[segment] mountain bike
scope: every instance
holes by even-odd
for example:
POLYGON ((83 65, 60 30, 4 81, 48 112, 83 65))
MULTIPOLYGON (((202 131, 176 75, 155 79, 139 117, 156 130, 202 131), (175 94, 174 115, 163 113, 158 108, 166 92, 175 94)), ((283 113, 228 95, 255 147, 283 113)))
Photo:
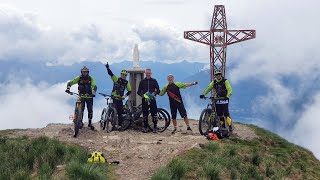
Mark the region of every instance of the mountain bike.
POLYGON ((102 93, 98 93, 101 95, 106 99, 107 103, 107 107, 102 110, 100 124, 100 130, 105 130, 109 133, 110 132, 114 129, 117 129, 118 127, 118 122, 117 111, 114 107, 113 104, 114 96, 112 95, 107 95, 102 93))
POLYGON ((83 117, 83 113, 82 109, 83 109, 81 101, 81 98, 86 97, 92 97, 92 95, 79 95, 78 93, 72 92, 67 92, 67 93, 76 97, 77 97, 77 100, 75 105, 75 109, 73 117, 70 116, 73 121, 74 125, 74 133, 73 137, 77 137, 78 133, 79 133, 79 129, 81 129, 83 125, 82 123, 83 117))
POLYGON ((226 117, 224 116, 219 117, 217 114, 216 109, 216 102, 220 100, 225 100, 224 98, 208 97, 204 97, 204 99, 208 99, 212 100, 207 106, 201 113, 199 121, 199 131, 201 135, 206 135, 213 127, 217 127, 222 130, 227 130, 229 133, 229 127, 226 121, 226 117))
MULTIPOLYGON (((133 101, 127 100, 124 106, 123 124, 122 122, 121 130, 125 130, 129 128, 132 123, 140 122, 143 121, 143 117, 140 116, 143 114, 142 109, 142 104, 135 106, 133 105, 133 101)), ((162 108, 157 108, 157 126, 158 132, 164 132, 169 125, 170 119, 169 113, 164 109, 162 108)), ((148 127, 152 132, 153 126, 152 115, 151 117, 149 114, 148 119, 148 127)))

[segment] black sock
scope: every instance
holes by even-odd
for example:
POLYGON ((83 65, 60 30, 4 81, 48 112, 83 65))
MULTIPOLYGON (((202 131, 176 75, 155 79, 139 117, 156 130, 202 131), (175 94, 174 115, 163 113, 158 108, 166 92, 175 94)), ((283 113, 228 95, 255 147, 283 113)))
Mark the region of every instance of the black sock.
POLYGON ((148 127, 148 123, 147 120, 148 122, 147 118, 144 118, 144 128, 147 128, 148 127))
POLYGON ((156 117, 153 118, 154 127, 156 130, 157 126, 157 121, 156 117))

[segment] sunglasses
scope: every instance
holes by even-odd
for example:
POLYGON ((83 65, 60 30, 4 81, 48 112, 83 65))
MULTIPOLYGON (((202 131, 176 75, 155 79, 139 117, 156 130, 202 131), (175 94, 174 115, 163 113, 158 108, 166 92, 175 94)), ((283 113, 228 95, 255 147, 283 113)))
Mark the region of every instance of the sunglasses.
POLYGON ((221 75, 223 74, 215 74, 215 76, 221 75))

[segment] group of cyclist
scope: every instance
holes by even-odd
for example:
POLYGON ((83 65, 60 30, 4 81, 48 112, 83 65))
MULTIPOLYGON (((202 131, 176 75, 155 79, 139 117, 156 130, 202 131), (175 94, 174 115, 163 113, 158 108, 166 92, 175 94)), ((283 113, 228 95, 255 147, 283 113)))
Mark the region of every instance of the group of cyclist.
MULTIPOLYGON (((173 135, 177 130, 177 121, 176 119, 178 110, 180 115, 184 120, 187 127, 187 131, 192 131, 189 122, 187 114, 180 91, 180 89, 184 89, 198 84, 198 82, 187 83, 175 82, 172 73, 167 76, 168 83, 160 90, 157 80, 151 77, 152 73, 151 69, 145 69, 145 78, 140 81, 137 94, 142 97, 142 107, 144 123, 142 132, 147 133, 148 131, 148 116, 150 111, 154 125, 153 129, 153 133, 157 133, 157 107, 156 96, 158 95, 162 96, 167 93, 170 104, 171 115, 173 122, 174 130, 172 131, 173 135)), ((89 70, 85 65, 81 70, 81 75, 75 78, 67 83, 67 88, 65 92, 70 93, 71 85, 78 84, 78 91, 81 96, 82 110, 83 112, 85 108, 85 104, 87 105, 88 115, 88 127, 92 130, 96 129, 92 126, 93 108, 93 98, 96 94, 97 88, 94 78, 89 75, 89 70)), ((232 89, 229 81, 222 76, 222 72, 219 70, 214 71, 215 78, 200 96, 200 98, 204 98, 210 91, 215 90, 217 97, 221 99, 216 102, 216 110, 218 116, 224 116, 230 119, 230 130, 232 130, 231 120, 228 106, 230 98, 232 94, 232 89)), ((118 115, 118 125, 120 128, 123 121, 122 117, 123 111, 123 100, 132 93, 131 85, 126 79, 128 73, 126 70, 122 70, 119 77, 113 74, 108 63, 105 66, 113 82, 112 94, 114 98, 114 105, 118 115)), ((80 130, 83 126, 85 124, 81 121, 80 130)))

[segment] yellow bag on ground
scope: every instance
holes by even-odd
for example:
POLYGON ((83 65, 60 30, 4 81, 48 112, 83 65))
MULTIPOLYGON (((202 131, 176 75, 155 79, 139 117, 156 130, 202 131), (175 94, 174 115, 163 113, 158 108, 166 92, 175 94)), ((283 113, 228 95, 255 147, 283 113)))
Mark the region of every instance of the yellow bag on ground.
POLYGON ((91 155, 89 155, 87 162, 90 163, 105 163, 106 161, 103 154, 100 152, 95 152, 91 153, 91 155))

